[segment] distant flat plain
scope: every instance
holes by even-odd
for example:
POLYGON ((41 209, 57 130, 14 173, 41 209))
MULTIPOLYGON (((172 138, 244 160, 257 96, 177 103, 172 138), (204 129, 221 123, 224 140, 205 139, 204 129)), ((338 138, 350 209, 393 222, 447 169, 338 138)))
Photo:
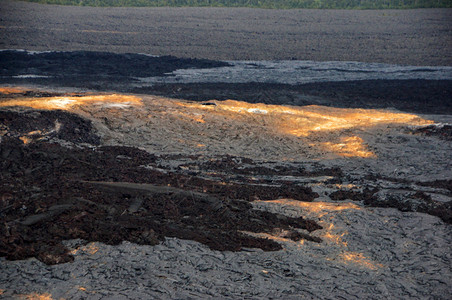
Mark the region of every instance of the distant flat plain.
POLYGON ((273 10, 238 8, 103 8, 44 5, 17 1, 1 0, 0 5, 0 49, 55 50, 69 51, 74 50, 104 51, 120 53, 141 53, 221 60, 284 60, 288 59, 326 61, 354 61, 388 63, 411 65, 452 65, 452 9, 380 10, 273 10))

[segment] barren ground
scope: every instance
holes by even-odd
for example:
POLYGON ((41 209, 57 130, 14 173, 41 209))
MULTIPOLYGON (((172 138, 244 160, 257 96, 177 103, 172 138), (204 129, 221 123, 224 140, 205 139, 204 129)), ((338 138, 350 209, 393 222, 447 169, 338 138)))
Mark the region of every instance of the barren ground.
POLYGON ((120 299, 193 297, 248 298, 274 297, 279 298, 401 298, 432 297, 438 299, 449 293, 451 229, 451 115, 419 115, 387 110, 255 104, 238 101, 191 102, 154 96, 87 93, 5 88, 0 103, 2 172, 1 249, 2 261, 1 291, 7 298, 41 296, 56 298, 120 299))
POLYGON ((275 60, 290 59, 324 61, 353 61, 393 63, 411 65, 452 65, 451 47, 452 33, 451 9, 383 10, 272 10, 231 8, 101 8, 42 5, 17 1, 2 0, 0 4, 0 49, 55 50, 80 50, 128 53, 141 53, 223 60, 275 60))
POLYGON ((277 69, 278 62, 244 63, 252 76, 242 81, 242 69, 227 68, 235 62, 210 61, 204 59, 277 59, 352 60, 420 65, 450 65, 450 10, 383 11, 277 11, 238 9, 107 9, 49 6, 18 2, 0 1, 0 48, 36 50, 91 50, 172 55, 202 60, 86 52, 38 53, 2 51, 0 65, 0 299, 243 299, 448 299, 451 291, 452 201, 452 96, 450 68, 401 68, 391 65, 360 67, 348 63, 323 70, 341 76, 377 76, 368 80, 324 81, 290 85, 291 74, 318 69, 316 63, 301 70, 284 61, 290 70, 276 82, 258 81, 277 69), (203 73, 215 78, 227 73, 232 79, 203 82, 203 73))

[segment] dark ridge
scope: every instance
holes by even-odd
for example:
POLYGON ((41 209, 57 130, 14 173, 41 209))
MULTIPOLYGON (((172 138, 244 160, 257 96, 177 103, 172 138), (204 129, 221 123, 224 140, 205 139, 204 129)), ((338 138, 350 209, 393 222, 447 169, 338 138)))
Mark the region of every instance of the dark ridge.
POLYGON ((438 180, 427 182, 418 182, 419 185, 427 186, 432 187, 446 189, 450 191, 452 194, 452 181, 451 179, 447 180, 447 179, 445 180, 438 180))
POLYGON ((48 52, 31 54, 24 51, 6 50, 0 52, 0 83, 20 85, 34 84, 55 87, 71 87, 98 90, 150 94, 195 101, 221 100, 232 99, 254 103, 281 104, 301 106, 306 105, 322 105, 349 108, 392 108, 409 112, 431 114, 452 114, 452 80, 426 80, 422 79, 402 80, 367 80, 332 82, 320 82, 295 85, 251 82, 245 83, 203 83, 177 84, 155 84, 151 86, 141 86, 140 77, 165 76, 178 69, 201 68, 215 68, 229 66, 226 62, 197 59, 178 58, 170 56, 154 57, 141 54, 119 54, 104 52, 75 51, 71 52, 48 52), (21 78, 20 75, 49 76, 21 78))
POLYGON ((445 124, 440 126, 434 125, 427 126, 420 128, 419 128, 409 131, 413 134, 428 136, 435 137, 448 141, 452 141, 452 126, 447 124, 445 124))
POLYGON ((228 66, 228 63, 203 59, 178 58, 171 56, 167 56, 155 57, 142 54, 136 54, 132 53, 120 54, 105 52, 75 51, 69 52, 45 52, 31 53, 24 51, 10 50, 0 51, 0 76, 36 75, 41 76, 48 76, 60 78, 76 78, 86 76, 91 78, 102 77, 120 78, 126 80, 132 80, 133 77, 140 77, 163 76, 178 69, 201 68, 212 68, 228 66))
POLYGON ((206 101, 214 99, 221 100, 234 99, 254 103, 297 105, 297 106, 310 105, 322 105, 347 108, 368 108, 379 109, 392 108, 408 112, 430 114, 452 114, 452 80, 432 80, 414 79, 412 80, 367 80, 336 82, 323 82, 295 85, 263 83, 204 83, 182 84, 163 84, 131 89, 130 92, 142 93, 195 101, 206 101))
MULTIPOLYGON (((365 205, 373 207, 388 207, 395 208, 401 211, 408 212, 417 212, 426 213, 438 217, 444 221, 445 223, 452 224, 452 201, 444 203, 435 201, 428 195, 420 191, 413 191, 406 199, 406 196, 389 195, 384 199, 380 199, 374 194, 379 191, 376 189, 370 190, 365 188, 363 192, 355 191, 337 190, 339 191, 334 192, 329 195, 332 200, 341 201, 349 199, 355 201, 362 201, 365 205)), ((434 182, 427 182, 423 185, 444 188, 450 187, 450 181, 438 181, 434 182)))

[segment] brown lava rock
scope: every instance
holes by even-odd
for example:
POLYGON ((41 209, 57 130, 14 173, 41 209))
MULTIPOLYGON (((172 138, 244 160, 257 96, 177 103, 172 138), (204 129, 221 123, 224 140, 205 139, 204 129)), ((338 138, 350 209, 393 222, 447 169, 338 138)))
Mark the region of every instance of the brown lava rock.
POLYGON ((239 251, 244 248, 260 248, 267 251, 280 250, 282 245, 272 240, 249 236, 241 232, 271 233, 275 230, 285 230, 289 239, 296 240, 305 239, 316 242, 321 240, 297 230, 302 229, 311 232, 321 228, 316 222, 300 218, 292 218, 264 211, 254 210, 249 202, 256 199, 273 199, 283 196, 311 202, 317 196, 309 188, 298 186, 261 186, 213 181, 168 171, 164 172, 150 169, 143 166, 156 166, 156 156, 135 148, 114 146, 85 148, 81 147, 67 148, 53 142, 51 137, 25 144, 18 137, 24 133, 35 129, 46 130, 57 120, 69 128, 79 128, 78 131, 63 130, 57 138, 77 143, 83 141, 92 143, 98 141, 88 122, 73 115, 60 111, 31 113, 27 111, 22 114, 1 111, 2 122, 10 129, 10 136, 3 136, 0 145, 0 255, 12 259, 35 257, 47 264, 65 263, 73 259, 60 241, 79 238, 88 241, 98 241, 110 244, 117 244, 125 240, 141 244, 155 245, 168 236, 195 240, 215 250, 239 251), (15 118, 23 118, 24 128, 15 118), (30 123, 35 124, 35 128, 27 127, 30 123))

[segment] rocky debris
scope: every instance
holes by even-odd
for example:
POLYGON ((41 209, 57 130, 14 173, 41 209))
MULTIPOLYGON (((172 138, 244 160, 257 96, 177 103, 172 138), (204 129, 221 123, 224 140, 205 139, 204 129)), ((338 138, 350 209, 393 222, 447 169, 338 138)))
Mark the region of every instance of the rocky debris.
MULTIPOLYGON (((426 214, 404 213, 394 209, 372 208, 374 209, 346 210, 325 215, 322 219, 335 225, 333 234, 339 235, 348 246, 326 239, 321 243, 297 243, 289 241, 284 242, 284 250, 275 252, 250 249, 241 252, 213 251, 204 245, 194 241, 169 238, 156 246, 140 245, 126 241, 114 246, 96 242, 87 244, 80 240, 72 240, 63 242, 75 257, 72 263, 48 266, 35 259, 8 261, 1 257, 0 289, 5 290, 0 297, 12 298, 33 293, 43 295, 47 292, 54 299, 66 298, 73 299, 89 298, 130 299, 216 298, 251 299, 274 298, 279 299, 344 298, 348 299, 423 298, 448 299, 451 289, 450 254, 447 250, 451 243, 451 227, 426 214)), ((292 217, 301 216, 304 212, 297 210, 292 217)), ((314 232, 317 237, 326 229, 314 232)))
POLYGON ((434 124, 432 125, 426 126, 412 130, 411 133, 420 135, 437 137, 444 140, 448 141, 452 141, 452 125, 446 124, 434 124))
MULTIPOLYGON (((437 167, 449 160, 447 141, 391 131, 392 142, 384 137, 385 131, 366 132, 378 158, 338 158, 331 160, 305 159, 298 161, 224 155, 221 148, 206 148, 202 151, 148 151, 139 145, 163 141, 163 147, 175 120, 162 115, 165 122, 146 123, 151 116, 145 109, 79 105, 73 111, 81 115, 58 110, 48 111, 11 107, 1 108, 0 176, 0 260, 2 267, 0 278, 0 297, 115 298, 159 298, 166 299, 207 296, 231 298, 328 298, 332 295, 347 298, 373 298, 380 295, 389 298, 443 297, 450 289, 450 254, 443 249, 450 249, 451 196, 450 181, 447 176, 447 171, 437 167), (128 138, 141 129, 135 140, 128 138), (157 140, 161 127, 166 132, 157 140), (117 137, 113 143, 108 137, 117 137)), ((255 138, 249 149, 255 149, 267 140, 255 138)), ((156 98, 160 111, 168 112, 163 99, 156 98)), ((10 97, 23 97, 25 92, 18 92, 10 97)), ((190 149, 190 145, 180 144, 178 149, 190 149)), ((205 133, 201 127, 194 133, 205 133)))
MULTIPOLYGON (((99 241, 110 244, 117 244, 125 240, 140 244, 156 245, 166 237, 176 237, 198 241, 213 249, 238 251, 244 248, 259 248, 272 251, 281 249, 281 245, 273 240, 247 235, 242 232, 273 234, 280 231, 279 237, 297 241, 301 239, 319 243, 321 239, 309 233, 322 228, 316 222, 299 218, 292 218, 253 209, 249 201, 287 198, 309 202, 320 196, 304 183, 299 178, 321 178, 322 184, 338 184, 348 179, 338 167, 306 166, 300 163, 262 162, 230 155, 211 157, 179 155, 156 156, 135 147, 117 146, 99 146, 100 140, 90 121, 70 112, 58 110, 50 111, 19 108, 4 108, 0 112, 2 134, 0 148, 2 170, 0 192, 2 199, 0 210, 2 233, 2 255, 10 259, 19 259, 33 256, 50 265, 73 260, 71 256, 61 245, 61 241, 78 238, 88 241, 99 241)), ((330 193, 330 198, 336 201, 349 200, 360 201, 369 206, 394 207, 404 211, 419 211, 438 216, 450 224, 451 212, 449 203, 440 203, 418 193, 394 196, 365 188, 362 192, 342 189, 330 193)))
POLYGON ((353 200, 354 201, 369 201, 369 199, 373 199, 375 193, 379 190, 373 189, 375 190, 364 189, 364 191, 360 192, 361 191, 347 190, 342 190, 342 189, 334 192, 329 195, 330 198, 335 201, 353 200))
POLYGON ((421 212, 436 216, 442 219, 445 223, 452 224, 452 201, 445 202, 445 203, 432 200, 431 196, 419 191, 414 192, 412 191, 404 191, 386 192, 382 191, 380 194, 376 194, 375 196, 364 199, 363 204, 374 207, 390 207, 398 209, 405 212, 421 212))
POLYGON ((148 167, 156 165, 157 157, 136 148, 120 146, 80 147, 68 148, 54 142, 55 138, 78 145, 82 142, 98 143, 99 139, 93 132, 90 122, 67 112, 59 111, 19 111, 3 110, 0 115, 7 134, 3 136, 0 144, 1 164, 0 206, 1 248, 0 255, 12 259, 35 257, 47 264, 55 264, 72 261, 72 256, 60 241, 79 238, 88 241, 99 241, 109 244, 117 244, 125 240, 140 244, 156 245, 166 237, 175 237, 194 240, 206 244, 212 249, 238 251, 244 248, 261 248, 268 251, 280 250, 281 246, 275 241, 246 235, 240 232, 272 233, 275 229, 286 231, 289 239, 296 241, 302 239, 317 242, 321 240, 306 233, 321 229, 319 225, 312 221, 301 218, 291 218, 253 209, 248 201, 272 199, 284 196, 310 202, 318 195, 309 188, 301 186, 260 186, 208 180, 167 171, 163 172, 148 167), (47 134, 46 139, 34 139, 26 143, 19 137, 31 131, 50 132, 54 122, 61 122, 60 129, 53 134, 47 134), (147 188, 137 189, 137 183, 147 183, 147 188))
POLYGON ((452 202, 450 201, 445 203, 432 200, 431 196, 421 191, 414 191, 411 189, 405 189, 405 191, 395 190, 380 190, 377 188, 371 189, 366 188, 362 191, 352 190, 338 190, 329 194, 330 198, 335 201, 341 201, 348 200, 359 201, 368 206, 373 207, 387 207, 396 208, 404 212, 421 212, 436 216, 440 218, 447 223, 452 224, 452 202))
MULTIPOLYGON (((100 145, 100 137, 94 133, 92 122, 77 115, 72 113, 58 110, 54 111, 40 110, 35 110, 23 108, 16 110, 0 110, 0 136, 21 138, 25 143, 35 140, 56 138, 77 144, 80 143, 87 143, 93 145, 100 145)), ((8 157, 2 157, 5 159, 8 157)))

